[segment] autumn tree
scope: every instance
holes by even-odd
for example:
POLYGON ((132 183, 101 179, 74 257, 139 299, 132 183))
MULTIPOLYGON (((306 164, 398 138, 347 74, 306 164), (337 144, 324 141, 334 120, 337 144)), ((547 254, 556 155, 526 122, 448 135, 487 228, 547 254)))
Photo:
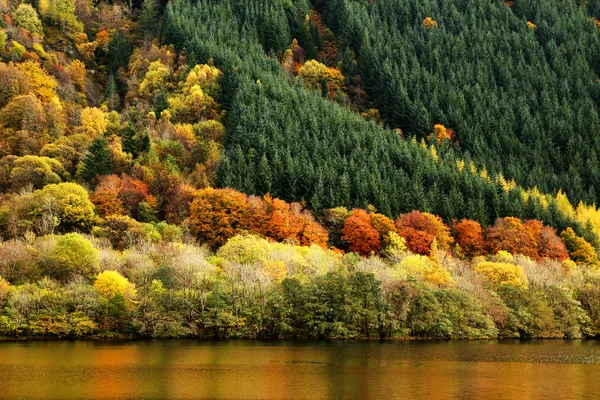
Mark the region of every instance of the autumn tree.
POLYGON ((40 150, 48 141, 48 137, 46 127, 46 114, 43 103, 32 94, 12 97, 7 105, 0 111, 0 124, 5 128, 2 140, 9 149, 10 154, 20 155, 37 154, 40 150))
POLYGON ((570 227, 565 230, 560 235, 563 240, 572 260, 578 263, 593 265, 598 262, 598 257, 595 250, 591 244, 587 242, 584 238, 580 237, 570 227))
POLYGON ((106 133, 109 121, 107 115, 101 110, 95 107, 87 107, 82 109, 80 114, 81 122, 81 126, 80 131, 88 136, 92 139, 94 139, 106 133))
POLYGON ((74 83, 77 85, 80 91, 85 92, 86 86, 85 88, 85 84, 86 72, 85 65, 82 61, 78 60, 73 60, 69 66, 69 74, 74 83))
POLYGON ((564 242, 557 234, 555 229, 548 226, 544 226, 539 233, 538 244, 538 253, 540 257, 554 259, 562 261, 569 258, 569 254, 564 242))
POLYGON ((475 272, 486 278, 493 288, 497 290, 503 285, 509 285, 519 287, 527 288, 529 283, 522 267, 518 265, 514 265, 509 263, 491 262, 484 261, 475 266, 475 272))
POLYGON ((410 213, 400 215, 395 223, 398 234, 406 239, 408 248, 414 253, 424 255, 429 255, 431 251, 434 240, 436 239, 438 248, 448 249, 453 240, 449 229, 440 218, 429 213, 425 213, 415 210, 410 213))
POLYGON ((485 246, 484 231, 479 222, 472 220, 464 219, 454 226, 455 235, 454 236, 457 244, 459 245, 462 252, 466 257, 470 258, 485 254, 485 246))
POLYGON ((94 287, 100 295, 107 299, 110 299, 116 296, 120 296, 125 300, 127 304, 132 305, 135 300, 137 292, 134 285, 131 283, 124 277, 116 271, 107 270, 98 274, 94 283, 94 287))
POLYGON ((229 189, 219 189, 208 188, 199 190, 196 194, 194 199, 190 205, 190 230, 199 241, 206 243, 214 249, 222 245, 229 239, 244 229, 243 222, 248 211, 248 205, 246 196, 239 192, 229 189))
POLYGON ((67 178, 69 174, 65 170, 62 164, 57 160, 46 157, 30 156, 26 156, 13 160, 10 171, 10 180, 11 188, 16 191, 29 186, 34 189, 39 189, 48 184, 58 183, 67 178))
POLYGON ((94 211, 94 207, 85 189, 76 183, 60 183, 48 185, 33 193, 34 199, 35 214, 38 219, 38 223, 56 224, 56 229, 63 231, 68 231, 76 229, 83 231, 89 231, 96 220, 96 216, 94 211))
POLYGON ((372 225, 370 216, 365 210, 359 209, 354 209, 344 223, 342 230, 342 239, 349 243, 349 247, 350 251, 366 256, 380 251, 382 246, 379 232, 372 225))
POLYGON ((511 217, 506 217, 497 220, 494 226, 489 228, 486 233, 486 241, 489 253, 494 254, 502 250, 506 251, 512 254, 522 254, 530 257, 536 259, 538 258, 538 245, 536 241, 536 236, 535 232, 540 228, 533 223, 529 223, 526 227, 519 218, 511 217))
POLYGON ((125 210, 123 203, 119 195, 122 187, 122 181, 119 176, 112 174, 114 175, 108 175, 100 178, 99 182, 91 196, 91 200, 96 207, 100 216, 105 217, 113 215, 120 215, 124 214, 125 210))

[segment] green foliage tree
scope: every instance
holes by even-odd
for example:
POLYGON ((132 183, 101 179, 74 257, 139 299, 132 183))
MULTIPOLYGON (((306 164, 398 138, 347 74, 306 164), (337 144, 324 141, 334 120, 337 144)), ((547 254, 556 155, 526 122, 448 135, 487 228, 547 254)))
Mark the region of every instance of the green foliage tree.
POLYGON ((88 277, 95 275, 99 268, 99 251, 95 249, 91 241, 75 233, 70 233, 57 238, 56 242, 50 251, 42 260, 42 270, 49 276, 60 281, 65 282, 77 275, 88 277))
POLYGON ((13 19, 16 24, 20 27, 32 33, 42 33, 42 24, 36 11, 30 4, 19 4, 13 14, 13 19))

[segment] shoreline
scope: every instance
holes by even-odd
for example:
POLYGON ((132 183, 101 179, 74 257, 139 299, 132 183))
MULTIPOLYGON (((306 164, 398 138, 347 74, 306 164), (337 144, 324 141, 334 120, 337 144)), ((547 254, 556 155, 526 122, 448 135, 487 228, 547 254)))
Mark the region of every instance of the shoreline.
POLYGON ((523 342, 542 341, 563 341, 567 342, 582 341, 591 341, 600 340, 599 337, 566 338, 550 337, 526 338, 507 337, 501 338, 420 338, 416 337, 404 338, 369 338, 365 337, 351 338, 248 338, 241 337, 237 338, 214 338, 192 337, 167 337, 159 338, 132 336, 107 337, 97 336, 82 337, 78 338, 68 337, 46 337, 35 336, 31 337, 24 337, 14 338, 0 337, 0 343, 13 342, 57 342, 61 341, 68 342, 132 342, 155 341, 181 341, 222 342, 243 341, 276 343, 277 342, 390 342, 462 342, 471 341, 475 342, 490 341, 502 342, 513 341, 523 342))

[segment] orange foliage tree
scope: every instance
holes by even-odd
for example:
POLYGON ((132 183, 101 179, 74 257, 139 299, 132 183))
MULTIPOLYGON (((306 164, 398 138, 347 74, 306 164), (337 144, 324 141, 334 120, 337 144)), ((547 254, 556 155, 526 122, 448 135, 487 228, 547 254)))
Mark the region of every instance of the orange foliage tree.
POLYGON ((205 188, 197 191, 195 198, 190 205, 190 215, 189 222, 190 230, 199 241, 207 243, 210 247, 214 249, 221 246, 230 238, 234 236, 244 229, 243 223, 248 212, 248 204, 246 195, 231 189, 223 189, 205 188))
POLYGON ((537 249, 538 245, 535 239, 537 234, 541 229, 540 225, 534 222, 524 225, 519 218, 511 217, 504 217, 506 218, 497 219, 495 225, 487 230, 486 239, 488 250, 494 254, 501 250, 507 251, 512 254, 522 254, 535 259, 539 258, 537 249))
POLYGON ((121 190, 122 184, 121 178, 114 174, 101 177, 97 186, 90 198, 96 207, 101 217, 108 217, 114 215, 123 215, 125 211, 122 200, 120 199, 119 194, 121 190))
POLYGON ((279 199, 273 199, 268 193, 263 199, 253 196, 248 199, 248 212, 245 225, 250 232, 271 238, 279 241, 286 240, 290 240, 303 245, 307 245, 316 244, 323 247, 327 247, 328 237, 327 231, 318 223, 314 219, 311 213, 305 210, 297 203, 288 203, 279 199))
POLYGON ((454 226, 455 236, 455 240, 460 247, 464 255, 469 258, 485 254, 485 247, 484 232, 482 227, 479 222, 472 220, 464 219, 454 226))
POLYGON ((155 207, 156 205, 156 200, 150 193, 148 187, 145 183, 126 174, 122 174, 122 187, 119 195, 123 202, 124 206, 129 212, 134 217, 138 216, 140 209, 140 202, 147 202, 150 206, 155 207))
POLYGON ((144 219, 140 214, 140 208, 143 203, 152 208, 156 207, 156 200, 150 193, 148 187, 145 183, 126 174, 119 176, 114 174, 101 177, 97 186, 91 197, 92 202, 96 205, 99 213, 102 217, 106 217, 114 215, 127 215, 132 216, 137 219, 144 219))
POLYGON ((453 240, 450 234, 450 229, 443 222, 441 218, 428 213, 422 213, 419 211, 415 210, 410 213, 400 215, 395 223, 399 235, 405 238, 409 249, 414 253, 424 255, 430 255, 434 240, 436 240, 438 248, 448 249, 453 240))
POLYGON ((363 255, 368 255, 372 252, 376 253, 381 250, 381 245, 380 234, 371 223, 371 217, 365 210, 359 209, 354 209, 346 220, 342 229, 342 239, 347 242, 348 242, 350 251, 363 255))
POLYGON ((270 198, 270 196, 266 196, 265 201, 269 213, 271 217, 267 223, 266 231, 268 236, 276 240, 281 241, 287 239, 296 239, 301 229, 291 212, 290 205, 283 200, 270 198))

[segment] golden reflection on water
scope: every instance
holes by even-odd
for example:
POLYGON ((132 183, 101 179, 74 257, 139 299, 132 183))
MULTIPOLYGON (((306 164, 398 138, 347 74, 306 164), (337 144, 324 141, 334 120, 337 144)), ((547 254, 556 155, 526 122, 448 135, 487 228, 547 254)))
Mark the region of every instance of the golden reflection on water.
POLYGON ((190 399, 205 398, 316 399, 321 398, 402 399, 573 399, 598 398, 600 391, 600 345, 596 341, 582 342, 544 341, 532 343, 476 342, 260 342, 235 341, 214 343, 187 341, 109 343, 99 342, 0 343, 0 399, 190 399))

